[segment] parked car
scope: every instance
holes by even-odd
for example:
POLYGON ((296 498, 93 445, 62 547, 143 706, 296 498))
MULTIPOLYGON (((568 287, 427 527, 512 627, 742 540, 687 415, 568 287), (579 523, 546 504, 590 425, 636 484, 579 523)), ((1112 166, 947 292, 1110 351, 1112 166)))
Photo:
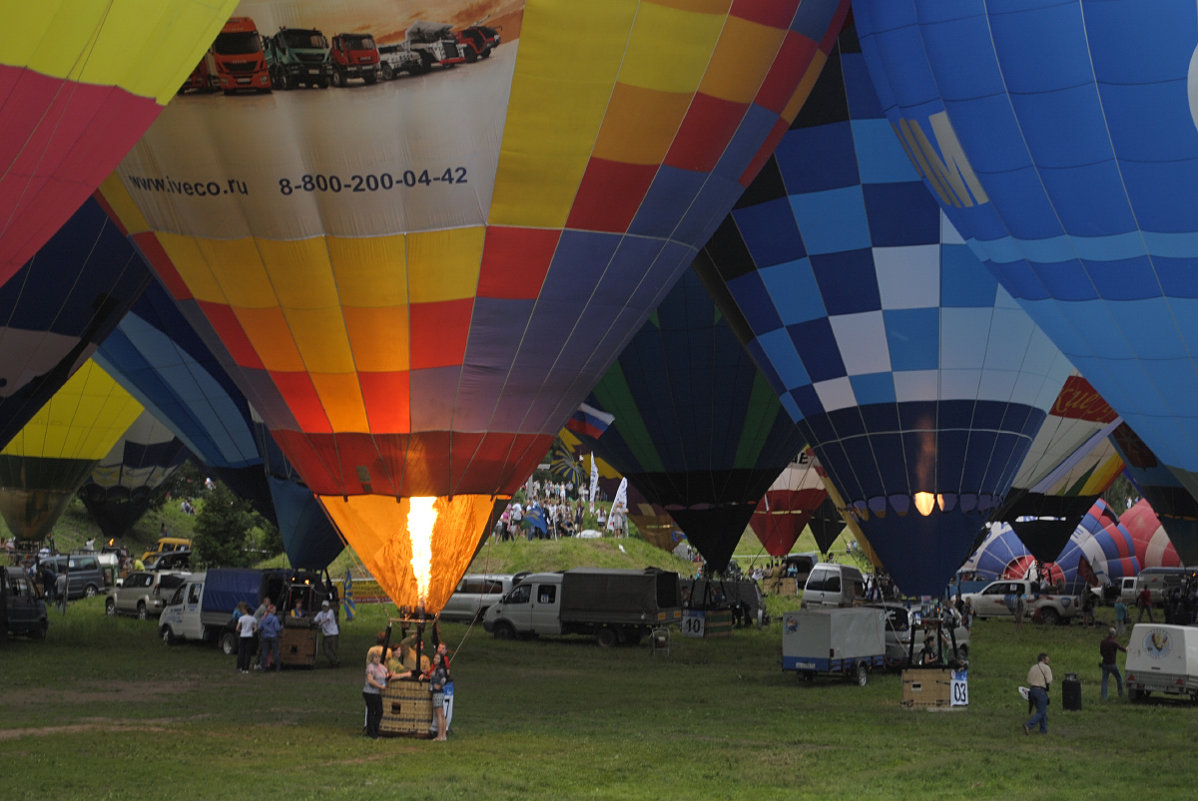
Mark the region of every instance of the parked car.
POLYGON ((848 607, 865 600, 865 582, 861 571, 855 567, 836 563, 818 563, 813 566, 805 584, 801 604, 802 609, 826 607, 848 607))
POLYGON ((46 557, 40 560, 40 565, 56 575, 66 571, 68 581, 67 596, 68 600, 95 596, 105 590, 106 584, 104 572, 97 557, 93 555, 72 554, 46 557))
MULTIPOLYGON (((886 663, 893 667, 907 664, 912 658, 918 659, 924 639, 926 630, 923 624, 923 617, 920 606, 907 607, 904 602, 873 602, 865 605, 886 611, 886 663), (914 649, 912 652, 912 641, 914 637, 914 649)), ((954 608, 950 612, 954 623, 952 634, 956 644, 956 660, 963 661, 968 659, 970 640, 970 631, 964 625, 960 615, 954 608)), ((947 652, 946 656, 952 658, 952 654, 947 652)))
POLYGON ((15 635, 27 635, 37 639, 45 639, 48 627, 48 618, 46 606, 35 584, 30 581, 26 573, 20 567, 2 567, 0 571, 0 637, 6 637, 9 632, 15 635))
POLYGON ((161 553, 145 563, 146 570, 151 572, 158 571, 190 571, 191 549, 182 549, 174 551, 161 553))
POLYGON ((490 606, 499 601, 514 585, 514 576, 506 574, 467 574, 462 579, 440 613, 440 619, 447 621, 468 621, 480 620, 490 606))
POLYGON ((120 614, 133 615, 142 620, 152 616, 158 617, 166 603, 173 595, 176 589, 183 584, 189 574, 185 572, 146 572, 133 572, 123 580, 122 585, 114 590, 106 600, 106 614, 110 615, 120 614))

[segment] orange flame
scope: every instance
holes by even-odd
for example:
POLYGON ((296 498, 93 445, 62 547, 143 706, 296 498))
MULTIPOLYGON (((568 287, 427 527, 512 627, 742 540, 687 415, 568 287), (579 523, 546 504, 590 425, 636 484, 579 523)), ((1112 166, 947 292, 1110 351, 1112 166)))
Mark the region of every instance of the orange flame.
POLYGON ((412 497, 407 517, 409 538, 411 543, 411 564, 417 585, 417 595, 422 606, 427 603, 431 578, 432 552, 432 536, 437 514, 434 504, 435 497, 412 497))

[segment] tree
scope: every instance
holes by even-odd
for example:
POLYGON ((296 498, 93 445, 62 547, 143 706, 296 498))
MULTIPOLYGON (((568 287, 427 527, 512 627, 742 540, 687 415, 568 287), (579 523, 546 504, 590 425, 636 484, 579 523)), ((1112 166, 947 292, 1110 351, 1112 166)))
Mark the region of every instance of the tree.
POLYGON ((219 567, 244 567, 250 563, 250 555, 247 550, 247 537, 256 519, 248 502, 234 495, 224 483, 218 481, 213 489, 205 493, 202 505, 197 515, 193 540, 193 552, 197 562, 206 566, 219 567))

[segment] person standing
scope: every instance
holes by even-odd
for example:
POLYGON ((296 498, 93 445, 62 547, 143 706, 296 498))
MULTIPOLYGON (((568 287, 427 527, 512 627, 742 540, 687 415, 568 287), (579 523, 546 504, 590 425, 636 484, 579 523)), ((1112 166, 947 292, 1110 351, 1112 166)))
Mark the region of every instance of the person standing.
POLYGON ((443 641, 438 645, 432 664, 426 674, 430 683, 429 688, 432 695, 432 706, 437 729, 436 741, 446 741, 447 727, 445 712, 445 685, 449 682, 447 648, 443 641))
POLYGON ((279 637, 282 629, 282 624, 276 614, 276 608, 273 604, 268 606, 259 624, 260 645, 259 656, 259 662, 262 672, 271 669, 277 671, 281 670, 280 658, 279 637))
POLYGON ((1126 631, 1126 627, 1129 621, 1129 611, 1127 606, 1121 596, 1115 601, 1114 608, 1114 612, 1116 625, 1117 635, 1122 636, 1126 631))
POLYGON ((240 614, 236 619, 235 623, 238 633, 238 648, 237 661, 239 673, 248 674, 250 670, 251 657, 253 650, 254 637, 257 630, 257 622, 245 602, 240 602, 239 607, 240 614))
POLYGON ((1052 681, 1052 673, 1049 664, 1049 655, 1045 652, 1038 653, 1037 662, 1029 670, 1027 678, 1029 689, 1029 699, 1034 706, 1035 712, 1031 718, 1023 724, 1024 734, 1029 734, 1038 725, 1041 734, 1047 734, 1047 712, 1049 701, 1049 692, 1052 681))
POLYGON ((1138 594, 1136 600, 1138 611, 1138 622, 1142 622, 1146 611, 1150 622, 1155 622, 1153 617, 1151 592, 1148 587, 1144 587, 1138 594))
POLYGON ((1026 602, 1023 591, 1021 589, 1016 596, 1014 614, 1016 631, 1021 631, 1026 611, 1026 602))
POLYGON ((339 637, 339 629, 335 615, 328 600, 323 600, 321 606, 321 610, 314 618, 314 622, 320 626, 322 638, 322 652, 328 661, 331 667, 339 667, 338 653, 339 637))
POLYGON ((67 604, 67 598, 69 582, 67 572, 63 571, 56 574, 54 585, 54 590, 56 598, 56 605, 61 612, 65 615, 67 604))
POLYGON ((1101 687, 1101 698, 1105 701, 1108 697, 1108 679, 1113 674, 1115 678, 1119 697, 1123 697, 1123 684, 1122 677, 1117 664, 1117 651, 1127 651, 1116 639, 1116 628, 1108 628, 1108 636, 1100 642, 1101 663, 1100 667, 1102 672, 1101 687))
POLYGON ((362 693, 366 707, 366 735, 373 739, 377 739, 383 714, 382 692, 386 688, 387 670, 381 663, 384 647, 375 645, 369 649, 365 671, 365 682, 362 693))

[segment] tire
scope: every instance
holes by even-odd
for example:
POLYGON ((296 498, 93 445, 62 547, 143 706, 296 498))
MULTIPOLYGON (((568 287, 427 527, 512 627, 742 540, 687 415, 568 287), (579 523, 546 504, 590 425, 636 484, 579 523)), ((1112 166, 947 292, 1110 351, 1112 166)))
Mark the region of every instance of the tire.
POLYGON ((84 592, 84 596, 88 598, 92 598, 96 597, 99 591, 97 586, 92 584, 88 584, 85 588, 84 592))
POLYGON ((339 70, 334 70, 332 77, 332 84, 340 89, 346 85, 346 80, 344 74, 339 70))
POLYGON ((178 641, 169 626, 164 626, 160 633, 163 643, 168 646, 175 645, 178 641))
POLYGON ((864 687, 868 685, 869 672, 865 663, 860 663, 857 665, 855 674, 856 684, 860 687, 864 687))
POLYGON ((1048 625, 1055 625, 1061 623, 1061 618, 1058 612, 1054 608, 1046 607, 1039 612, 1044 623, 1048 625))
POLYGON ((374 85, 377 81, 377 74, 373 72, 364 75, 364 81, 366 85, 374 85))
POLYGON ((495 624, 494 631, 494 638, 501 640, 511 640, 515 639, 515 631, 513 626, 509 623, 505 621, 500 621, 495 624))
POLYGON ((609 648, 615 646, 619 639, 617 632, 613 629, 609 627, 604 627, 599 630, 596 635, 596 640, 599 646, 605 648, 609 648))
POLYGON ((816 675, 813 671, 803 671, 800 675, 803 680, 809 683, 814 683, 816 675))
POLYGON ((48 627, 48 620, 43 620, 30 631, 30 636, 38 640, 45 640, 47 635, 48 627))
POLYGON ((115 602, 113 598, 109 597, 106 601, 105 606, 105 614, 108 616, 115 616, 115 602))
POLYGON ((389 62, 383 64, 381 68, 381 78, 385 81, 392 81, 395 77, 395 73, 392 66, 389 62))
POLYGON ((234 632, 228 631, 223 631, 219 637, 219 646, 222 652, 226 655, 233 655, 237 653, 237 638, 234 632))
POLYGON ((1138 689, 1129 687, 1127 690, 1127 694, 1129 701, 1134 703, 1142 700, 1142 696, 1140 691, 1138 689))
POLYGON ((139 601, 137 605, 137 619, 141 620, 145 620, 147 617, 147 613, 146 606, 144 601, 139 601))

